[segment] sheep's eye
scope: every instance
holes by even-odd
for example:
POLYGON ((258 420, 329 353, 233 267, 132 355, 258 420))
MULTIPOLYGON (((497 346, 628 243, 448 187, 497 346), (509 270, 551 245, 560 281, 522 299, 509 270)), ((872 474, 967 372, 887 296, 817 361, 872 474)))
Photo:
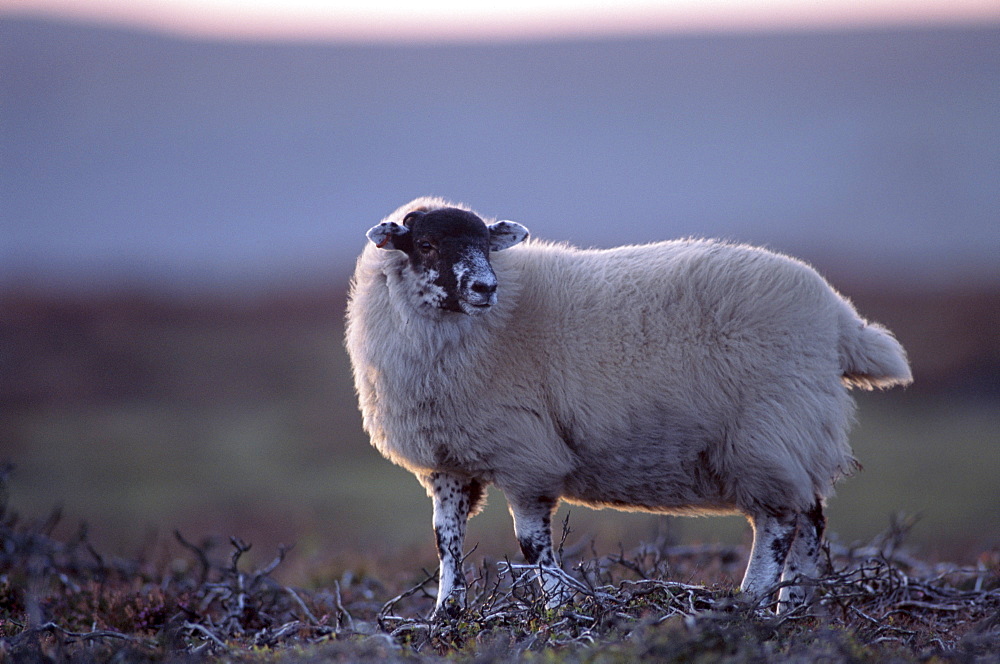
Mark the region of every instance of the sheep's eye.
POLYGON ((433 244, 425 240, 422 240, 417 242, 417 247, 421 253, 428 254, 432 252, 435 248, 433 244))

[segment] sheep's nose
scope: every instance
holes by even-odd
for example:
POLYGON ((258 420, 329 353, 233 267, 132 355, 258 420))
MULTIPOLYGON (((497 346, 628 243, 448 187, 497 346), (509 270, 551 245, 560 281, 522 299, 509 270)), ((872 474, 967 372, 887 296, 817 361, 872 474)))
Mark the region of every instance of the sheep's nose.
POLYGON ((470 288, 474 292, 480 295, 491 295, 495 293, 498 285, 494 282, 489 282, 477 281, 472 284, 470 288))

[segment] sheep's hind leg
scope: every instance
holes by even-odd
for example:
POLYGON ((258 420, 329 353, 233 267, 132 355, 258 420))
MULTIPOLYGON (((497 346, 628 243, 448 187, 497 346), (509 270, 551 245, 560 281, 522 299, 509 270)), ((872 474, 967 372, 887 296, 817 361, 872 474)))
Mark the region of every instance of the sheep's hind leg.
POLYGON ((574 594, 573 585, 574 580, 560 568, 553 549, 551 525, 551 518, 557 504, 556 500, 542 497, 525 501, 517 500, 509 500, 510 511, 514 521, 515 534, 522 552, 527 563, 538 568, 540 585, 548 608, 555 608, 569 601, 574 594))
POLYGON ((784 611, 799 605, 806 604, 812 599, 814 588, 807 580, 817 578, 819 567, 819 556, 826 525, 822 501, 818 499, 813 509, 798 515, 798 525, 797 532, 785 565, 782 581, 794 581, 799 578, 805 579, 805 583, 783 587, 779 593, 779 611, 784 611))
POLYGON ((750 519, 755 533, 750 558, 744 578, 740 589, 753 601, 758 602, 766 598, 767 594, 778 585, 795 536, 799 514, 793 512, 781 516, 763 515, 750 519))
POLYGON ((431 491, 433 502, 433 523, 440 562, 438 595, 436 601, 435 616, 445 615, 456 616, 465 608, 467 582, 463 570, 463 548, 468 518, 477 507, 483 495, 483 487, 478 481, 445 473, 433 473, 427 479, 427 484, 431 491))

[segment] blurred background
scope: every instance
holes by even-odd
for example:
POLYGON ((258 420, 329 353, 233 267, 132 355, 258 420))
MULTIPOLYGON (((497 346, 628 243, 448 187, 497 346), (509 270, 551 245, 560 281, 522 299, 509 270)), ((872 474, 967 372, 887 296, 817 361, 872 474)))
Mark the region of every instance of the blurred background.
MULTIPOLYGON (((542 238, 600 247, 686 236, 709 236, 764 245, 809 260, 867 316, 892 328, 910 353, 917 382, 907 390, 862 395, 853 443, 865 469, 842 486, 830 509, 830 529, 842 543, 871 539, 899 512, 919 517, 911 539, 931 553, 969 559, 1000 539, 1000 4, 975 0, 839 2, 684 0, 669 3, 515 2, 502 11, 431 2, 416 10, 388 3, 144 0, 0 0, 0 460, 16 463, 9 504, 26 518, 40 519, 61 506, 67 532, 84 520, 99 547, 128 556, 182 531, 188 538, 239 535, 269 556, 277 542, 296 543, 299 556, 380 557, 434 562, 429 501, 413 478, 377 456, 362 433, 342 339, 345 290, 366 229, 412 197, 431 193, 469 204, 485 216, 516 219, 542 238)), ((742 519, 678 519, 571 508, 572 543, 590 540, 605 553, 660 537, 683 542, 748 542, 742 519)), ((494 555, 517 552, 503 498, 494 491, 488 511, 472 521, 469 542, 494 555)))

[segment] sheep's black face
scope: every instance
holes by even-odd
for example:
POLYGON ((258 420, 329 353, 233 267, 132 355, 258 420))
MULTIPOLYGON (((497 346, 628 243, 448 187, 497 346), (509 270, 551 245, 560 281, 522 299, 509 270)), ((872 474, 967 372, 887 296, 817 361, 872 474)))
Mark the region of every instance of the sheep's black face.
POLYGON ((450 208, 425 213, 412 212, 404 218, 404 225, 410 229, 411 247, 407 253, 412 270, 417 279, 422 281, 420 293, 428 304, 442 309, 474 315, 488 310, 496 301, 497 280, 489 260, 489 232, 484 222, 471 212, 450 208))
POLYGON ((402 225, 386 221, 369 231, 368 236, 377 246, 402 251, 408 256, 408 268, 406 278, 411 280, 415 297, 421 306, 472 315, 487 312, 497 301, 497 279, 489 260, 489 253, 512 246, 527 237, 527 229, 515 222, 503 221, 487 226, 475 213, 456 208, 440 208, 427 211, 412 211, 405 216, 402 225))

